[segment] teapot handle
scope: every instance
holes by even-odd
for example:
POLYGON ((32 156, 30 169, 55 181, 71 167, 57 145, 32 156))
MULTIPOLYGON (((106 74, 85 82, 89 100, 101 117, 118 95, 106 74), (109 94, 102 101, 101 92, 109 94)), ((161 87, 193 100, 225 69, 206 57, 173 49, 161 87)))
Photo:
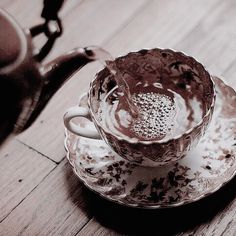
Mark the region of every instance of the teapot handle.
POLYGON ((34 26, 29 29, 32 38, 37 36, 42 33, 44 33, 47 38, 47 40, 40 50, 36 53, 35 52, 34 58, 39 62, 43 60, 48 54, 51 50, 57 38, 62 34, 63 30, 60 18, 58 17, 58 13, 63 4, 64 0, 59 0, 53 1, 53 6, 51 0, 44 0, 44 5, 43 10, 41 15, 45 20, 45 22, 41 24, 34 26))

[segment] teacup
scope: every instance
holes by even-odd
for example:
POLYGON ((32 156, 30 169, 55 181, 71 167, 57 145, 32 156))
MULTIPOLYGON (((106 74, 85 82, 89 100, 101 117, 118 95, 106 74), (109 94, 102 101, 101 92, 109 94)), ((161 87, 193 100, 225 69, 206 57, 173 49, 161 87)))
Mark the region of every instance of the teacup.
POLYGON ((181 52, 176 52, 169 49, 154 49, 137 51, 115 59, 116 67, 119 69, 129 88, 130 96, 138 111, 138 116, 133 117, 124 99, 124 95, 119 89, 114 79, 114 75, 106 68, 99 72, 91 83, 88 93, 88 108, 80 107, 76 106, 69 109, 64 116, 64 123, 67 129, 79 136, 95 139, 102 139, 109 145, 112 150, 125 159, 140 165, 149 166, 158 166, 172 163, 184 157, 188 151, 195 147, 200 139, 204 134, 211 120, 215 103, 215 94, 214 83, 210 75, 201 64, 193 58, 186 55, 181 52), (72 119, 76 117, 84 117, 92 121, 90 126, 82 127, 73 123, 72 119))

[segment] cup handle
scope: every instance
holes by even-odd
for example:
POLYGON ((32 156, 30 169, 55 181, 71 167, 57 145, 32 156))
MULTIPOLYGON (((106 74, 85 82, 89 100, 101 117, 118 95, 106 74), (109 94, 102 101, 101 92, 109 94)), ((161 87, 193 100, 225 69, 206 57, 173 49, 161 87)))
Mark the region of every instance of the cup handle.
POLYGON ((101 139, 101 137, 92 121, 91 120, 89 109, 85 107, 74 106, 74 107, 69 108, 65 113, 63 118, 64 120, 65 127, 70 131, 75 134, 81 136, 88 138, 97 139, 101 139), (83 117, 88 119, 89 120, 89 124, 85 127, 81 127, 81 126, 76 124, 72 122, 72 119, 78 117, 83 117))

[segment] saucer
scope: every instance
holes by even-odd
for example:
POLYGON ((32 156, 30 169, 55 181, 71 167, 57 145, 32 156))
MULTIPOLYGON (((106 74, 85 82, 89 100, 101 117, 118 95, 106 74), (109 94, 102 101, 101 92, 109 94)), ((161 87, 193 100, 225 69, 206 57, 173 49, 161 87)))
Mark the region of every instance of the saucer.
MULTIPOLYGON (((127 206, 133 207, 154 209, 159 208, 174 207, 193 202, 198 200, 216 191, 233 178, 236 172, 236 162, 235 158, 236 148, 236 92, 229 86, 224 83, 221 79, 214 77, 214 81, 216 86, 216 104, 213 116, 212 121, 205 135, 194 150, 188 153, 186 157, 175 163, 167 166, 157 167, 145 167, 136 165, 123 159, 111 150, 104 141, 85 138, 77 136, 66 130, 65 146, 67 151, 67 157, 75 173, 86 186, 103 197, 114 202, 127 206)), ((81 118, 76 118, 74 123, 78 123, 82 126, 88 125, 88 120, 81 118)), ((85 95, 80 98, 79 106, 87 106, 87 97, 85 95)))

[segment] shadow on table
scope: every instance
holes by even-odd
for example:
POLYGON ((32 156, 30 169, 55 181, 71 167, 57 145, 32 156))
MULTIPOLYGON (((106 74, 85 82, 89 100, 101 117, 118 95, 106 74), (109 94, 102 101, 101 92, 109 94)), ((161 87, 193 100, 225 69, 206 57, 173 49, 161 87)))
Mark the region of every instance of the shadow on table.
POLYGON ((176 208, 153 210, 149 210, 130 208, 119 205, 103 199, 84 187, 84 196, 88 205, 88 208, 91 213, 101 225, 123 234, 144 234, 146 235, 151 232, 160 235, 172 235, 190 230, 192 231, 197 226, 202 223, 206 223, 209 221, 221 211, 235 198, 236 192, 235 183, 236 185, 236 178, 235 178, 217 192, 197 202, 176 208))

